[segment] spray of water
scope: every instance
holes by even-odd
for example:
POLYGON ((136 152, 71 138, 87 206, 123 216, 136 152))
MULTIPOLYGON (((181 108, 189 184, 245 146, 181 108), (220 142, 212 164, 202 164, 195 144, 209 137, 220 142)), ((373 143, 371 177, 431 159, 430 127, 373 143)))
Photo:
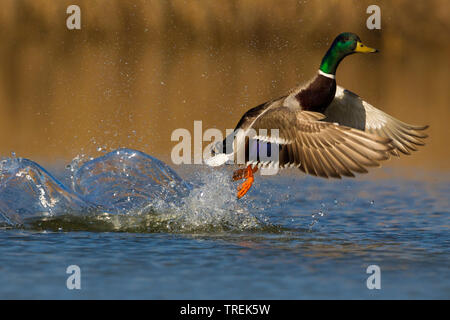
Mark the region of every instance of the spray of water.
POLYGON ((15 212, 22 212, 18 220, 26 227, 60 231, 78 230, 95 231, 152 232, 194 233, 266 231, 273 228, 265 217, 257 216, 253 212, 258 212, 249 200, 236 200, 236 187, 231 181, 229 173, 224 169, 200 169, 196 171, 191 183, 187 183, 165 164, 159 160, 135 150, 119 149, 104 156, 87 162, 85 155, 77 156, 68 167, 72 186, 71 190, 65 187, 39 165, 29 160, 21 160, 18 164, 15 158, 1 165, 17 179, 4 185, 5 192, 0 200, 4 212, 9 218, 15 212), (25 169, 33 173, 34 180, 28 179, 20 173, 25 169), (19 194, 24 200, 19 202, 15 201, 19 194))

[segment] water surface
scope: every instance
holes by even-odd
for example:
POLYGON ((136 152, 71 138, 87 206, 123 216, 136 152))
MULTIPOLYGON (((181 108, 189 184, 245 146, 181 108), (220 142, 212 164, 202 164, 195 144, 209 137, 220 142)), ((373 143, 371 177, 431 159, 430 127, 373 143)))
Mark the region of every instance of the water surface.
MULTIPOLYGON (((374 298, 450 298, 449 266, 450 242, 449 198, 450 185, 448 176, 427 172, 396 172, 381 168, 381 176, 369 176, 339 181, 332 181, 304 176, 294 170, 272 177, 257 177, 256 184, 241 202, 235 199, 235 184, 230 181, 231 168, 213 169, 196 168, 176 168, 185 181, 189 181, 189 193, 178 200, 164 203, 157 202, 124 212, 106 212, 105 208, 78 212, 63 211, 56 214, 30 217, 24 224, 13 227, 5 225, 0 232, 0 298, 69 298, 231 299, 374 298), (73 264, 80 266, 82 275, 82 290, 66 289, 66 267, 73 264), (374 264, 381 268, 381 290, 369 290, 366 286, 366 267, 374 264)), ((70 181, 71 171, 51 167, 61 181, 70 181)))

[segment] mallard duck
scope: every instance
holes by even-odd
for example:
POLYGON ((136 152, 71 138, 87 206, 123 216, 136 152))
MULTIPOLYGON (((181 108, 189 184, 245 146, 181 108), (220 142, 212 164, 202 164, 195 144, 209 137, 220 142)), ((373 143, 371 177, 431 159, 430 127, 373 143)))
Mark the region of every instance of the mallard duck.
POLYGON ((376 108, 353 93, 336 85, 336 72, 340 62, 347 56, 356 53, 375 53, 377 50, 364 45, 356 34, 346 32, 338 35, 323 58, 317 74, 306 85, 298 86, 287 95, 261 104, 247 111, 239 121, 233 133, 212 149, 212 157, 205 162, 211 166, 217 166, 229 161, 245 165, 244 169, 236 170, 233 174, 233 180, 246 179, 238 188, 238 198, 244 196, 253 184, 255 172, 261 167, 275 166, 278 168, 297 167, 304 173, 326 178, 354 177, 356 173, 367 173, 367 167, 379 167, 381 161, 389 159, 391 155, 409 154, 425 143, 422 140, 428 136, 423 132, 428 126, 416 126, 404 123, 376 108), (264 160, 260 153, 272 152, 278 148, 278 159, 264 160), (237 159, 238 150, 244 150, 241 163, 237 159), (278 129, 278 135, 272 134, 272 129, 278 129), (249 156, 256 150, 256 157, 249 156), (239 134, 245 139, 238 139, 239 134))

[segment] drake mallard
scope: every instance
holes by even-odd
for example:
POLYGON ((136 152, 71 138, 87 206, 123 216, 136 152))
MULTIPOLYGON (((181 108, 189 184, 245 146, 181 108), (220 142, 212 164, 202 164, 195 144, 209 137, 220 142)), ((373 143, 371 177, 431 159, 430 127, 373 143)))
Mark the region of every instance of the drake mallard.
POLYGON ((355 94, 337 85, 335 75, 340 62, 347 56, 354 53, 374 53, 378 50, 365 46, 357 35, 352 33, 342 33, 336 37, 323 58, 318 71, 314 78, 305 85, 299 86, 286 95, 259 105, 247 111, 239 121, 233 133, 213 149, 211 158, 206 161, 208 165, 217 166, 229 161, 237 162, 237 150, 244 148, 245 159, 239 162, 247 167, 234 171, 233 180, 246 179, 238 188, 238 198, 244 196, 251 186, 254 180, 253 174, 261 167, 276 166, 278 168, 297 167, 305 173, 326 178, 354 177, 354 173, 367 173, 367 167, 379 167, 381 161, 389 159, 391 155, 409 154, 425 143, 422 140, 428 136, 423 132, 428 126, 415 126, 402 122, 374 107, 355 94), (265 161, 261 155, 262 151, 269 152, 278 149, 278 160, 265 161), (271 129, 278 129, 278 136, 272 133, 271 129), (249 156, 256 149, 256 157, 249 156), (246 138, 237 139, 238 133, 246 138), (227 140, 233 142, 227 146, 227 140), (256 132, 252 136, 249 131, 256 132))

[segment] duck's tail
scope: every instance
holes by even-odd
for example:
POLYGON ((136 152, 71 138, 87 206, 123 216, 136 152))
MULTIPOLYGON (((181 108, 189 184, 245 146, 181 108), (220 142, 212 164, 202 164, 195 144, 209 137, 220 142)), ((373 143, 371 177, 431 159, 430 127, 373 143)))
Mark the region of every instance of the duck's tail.
POLYGON ((222 165, 229 161, 232 161, 233 159, 234 154, 232 153, 228 154, 222 153, 218 153, 205 160, 205 163, 209 166, 215 167, 218 166, 222 165))

